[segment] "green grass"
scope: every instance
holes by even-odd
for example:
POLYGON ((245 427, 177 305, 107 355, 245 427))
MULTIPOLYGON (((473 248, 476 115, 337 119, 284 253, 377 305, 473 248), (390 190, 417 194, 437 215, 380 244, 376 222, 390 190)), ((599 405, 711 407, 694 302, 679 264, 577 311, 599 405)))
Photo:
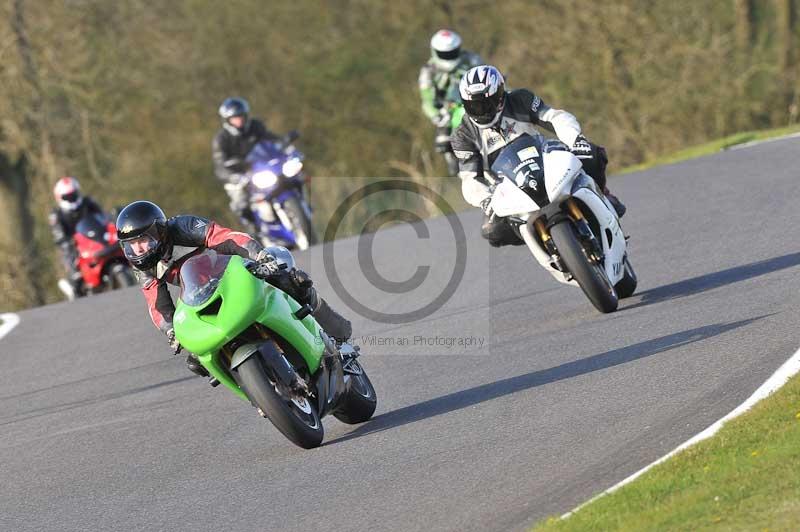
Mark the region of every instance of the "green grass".
POLYGON ((674 163, 714 153, 736 145, 759 140, 764 140, 800 132, 800 125, 795 125, 774 129, 743 132, 735 134, 703 144, 691 147, 635 165, 623 169, 617 174, 624 174, 648 169, 655 166, 674 163))
POLYGON ((713 437, 689 448, 647 472, 638 479, 609 495, 600 498, 566 519, 552 517, 533 528, 536 532, 565 531, 700 531, 704 530, 763 531, 800 531, 800 376, 796 376, 779 391, 758 403, 753 409, 728 423, 713 437))

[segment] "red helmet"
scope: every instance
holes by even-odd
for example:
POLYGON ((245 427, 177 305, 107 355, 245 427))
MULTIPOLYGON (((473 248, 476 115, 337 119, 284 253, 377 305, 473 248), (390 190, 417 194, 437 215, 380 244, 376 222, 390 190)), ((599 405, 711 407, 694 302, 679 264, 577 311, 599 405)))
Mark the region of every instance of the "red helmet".
POLYGON ((65 176, 58 180, 53 190, 55 199, 60 209, 69 212, 74 211, 80 207, 83 198, 80 189, 80 184, 76 178, 65 176))

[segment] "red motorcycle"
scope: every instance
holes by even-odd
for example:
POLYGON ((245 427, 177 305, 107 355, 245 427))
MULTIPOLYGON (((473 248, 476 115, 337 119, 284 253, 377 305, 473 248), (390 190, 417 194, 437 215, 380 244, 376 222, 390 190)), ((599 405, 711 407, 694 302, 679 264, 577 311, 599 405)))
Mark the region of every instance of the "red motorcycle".
POLYGON ((83 293, 75 294, 69 283, 63 279, 59 280, 59 287, 69 300, 85 295, 93 294, 117 288, 133 286, 136 282, 131 267, 125 258, 117 239, 115 224, 105 216, 96 214, 87 214, 78 223, 73 236, 78 256, 78 268, 83 278, 83 293))

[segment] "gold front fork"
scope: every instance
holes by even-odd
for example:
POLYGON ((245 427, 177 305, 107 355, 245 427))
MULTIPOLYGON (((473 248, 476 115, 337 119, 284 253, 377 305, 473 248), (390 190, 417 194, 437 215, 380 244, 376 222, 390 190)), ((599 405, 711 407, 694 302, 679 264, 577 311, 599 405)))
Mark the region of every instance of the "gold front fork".
MULTIPOLYGON (((546 244, 551 238, 549 231, 542 218, 539 218, 534 221, 534 226, 542 242, 546 244)), ((568 212, 575 221, 581 221, 585 219, 580 209, 574 199, 570 198, 566 201, 568 212)))
POLYGON ((542 242, 545 244, 551 239, 549 232, 542 218, 539 218, 534 221, 534 226, 542 242))
POLYGON ((584 216, 576 203, 573 198, 569 198, 566 202, 567 204, 568 210, 570 214, 575 221, 579 221, 584 220, 584 216))

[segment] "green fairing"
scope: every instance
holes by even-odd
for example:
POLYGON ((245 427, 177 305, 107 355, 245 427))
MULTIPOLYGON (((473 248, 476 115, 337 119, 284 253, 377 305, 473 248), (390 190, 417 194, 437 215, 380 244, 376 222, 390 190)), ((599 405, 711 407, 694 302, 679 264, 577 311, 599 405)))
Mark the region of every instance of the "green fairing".
POLYGON ((465 112, 463 105, 459 103, 454 105, 451 110, 451 119, 450 124, 453 131, 459 126, 463 119, 465 112))
POLYGON ((319 367, 324 348, 320 335, 321 328, 310 314, 300 321, 293 314, 301 307, 296 301, 283 291, 253 276, 245 267, 241 257, 232 256, 213 294, 203 303, 197 306, 190 306, 179 299, 173 321, 176 337, 184 348, 194 353, 211 374, 243 399, 248 400, 244 393, 230 376, 226 361, 220 356, 220 349, 256 322, 261 323, 291 344, 304 359, 311 374, 315 373, 319 367), (202 310, 216 303, 221 298, 223 303, 217 312, 209 315, 200 315, 202 310))

